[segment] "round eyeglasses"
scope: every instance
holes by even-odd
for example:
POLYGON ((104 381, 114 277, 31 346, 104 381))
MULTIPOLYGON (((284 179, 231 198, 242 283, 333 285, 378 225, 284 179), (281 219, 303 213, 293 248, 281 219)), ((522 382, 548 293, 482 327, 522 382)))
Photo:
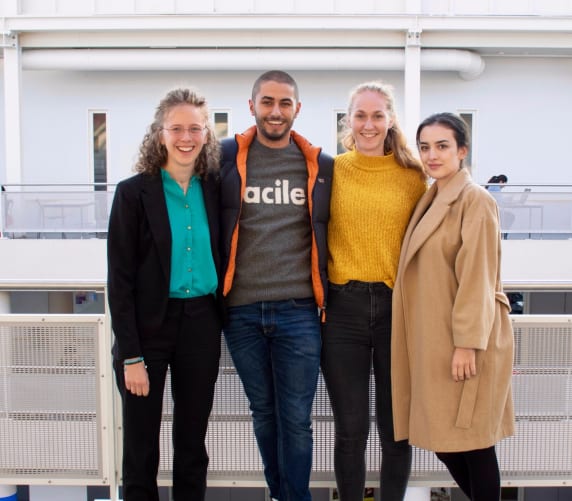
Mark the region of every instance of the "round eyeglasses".
POLYGON ((175 126, 171 127, 162 127, 162 130, 166 131, 170 134, 176 137, 181 137, 187 132, 192 136, 198 136, 202 134, 206 127, 195 126, 191 126, 187 128, 180 126, 175 126))

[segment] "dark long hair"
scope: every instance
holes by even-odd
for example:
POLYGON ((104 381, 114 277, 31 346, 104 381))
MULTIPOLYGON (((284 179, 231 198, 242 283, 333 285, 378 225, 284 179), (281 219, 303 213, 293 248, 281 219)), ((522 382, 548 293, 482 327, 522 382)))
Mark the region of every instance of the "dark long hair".
MULTIPOLYGON (((419 145, 421 131, 426 127, 437 124, 449 129, 452 131, 458 148, 465 147, 469 150, 470 146, 468 126, 464 120, 458 115, 448 112, 444 112, 431 115, 421 122, 417 129, 416 140, 417 145, 419 145)), ((460 167, 463 167, 463 160, 461 160, 460 167)))

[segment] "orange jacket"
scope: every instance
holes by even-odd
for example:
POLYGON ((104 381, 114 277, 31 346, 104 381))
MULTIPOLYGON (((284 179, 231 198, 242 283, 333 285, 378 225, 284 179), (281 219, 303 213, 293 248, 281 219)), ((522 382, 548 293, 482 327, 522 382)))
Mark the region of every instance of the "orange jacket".
MULTIPOLYGON (((236 134, 234 138, 223 139, 223 156, 221 170, 221 250, 223 266, 223 296, 227 295, 231 289, 235 271, 237 246, 239 235, 239 223, 246 183, 247 159, 249 147, 256 135, 256 126, 253 126, 241 134, 236 134)), ((291 138, 300 149, 306 159, 308 174, 308 206, 312 227, 311 272, 314 295, 319 308, 324 309, 326 305, 327 285, 327 228, 333 167, 333 159, 319 148, 311 145, 305 138, 291 130, 291 138)))

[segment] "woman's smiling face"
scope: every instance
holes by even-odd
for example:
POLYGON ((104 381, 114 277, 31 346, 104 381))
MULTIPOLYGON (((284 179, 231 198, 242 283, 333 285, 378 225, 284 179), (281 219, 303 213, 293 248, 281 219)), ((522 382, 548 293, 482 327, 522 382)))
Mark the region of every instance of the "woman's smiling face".
POLYGON ((355 96, 352 106, 349 122, 355 142, 356 151, 368 156, 380 156, 384 155, 384 144, 388 131, 394 123, 388 108, 387 98, 377 91, 365 90, 355 96))
POLYGON ((174 107, 166 113, 162 131, 161 142, 167 150, 167 165, 182 167, 193 167, 204 145, 207 141, 207 131, 205 127, 205 119, 202 111, 198 107, 187 104, 182 104, 174 107))

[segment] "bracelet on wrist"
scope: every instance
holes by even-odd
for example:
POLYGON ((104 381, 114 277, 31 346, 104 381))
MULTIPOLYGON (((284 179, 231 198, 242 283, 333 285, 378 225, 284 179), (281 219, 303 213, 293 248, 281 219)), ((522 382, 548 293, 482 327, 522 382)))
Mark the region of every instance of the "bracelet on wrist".
POLYGON ((140 356, 138 357, 137 357, 126 359, 123 361, 123 365, 125 366, 137 364, 143 362, 144 362, 144 357, 140 356))

